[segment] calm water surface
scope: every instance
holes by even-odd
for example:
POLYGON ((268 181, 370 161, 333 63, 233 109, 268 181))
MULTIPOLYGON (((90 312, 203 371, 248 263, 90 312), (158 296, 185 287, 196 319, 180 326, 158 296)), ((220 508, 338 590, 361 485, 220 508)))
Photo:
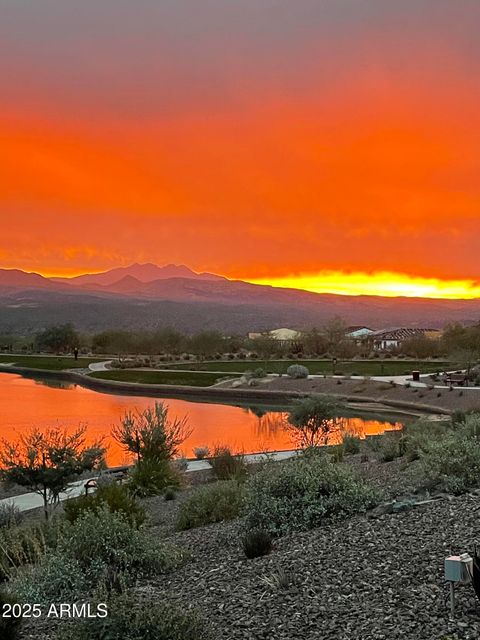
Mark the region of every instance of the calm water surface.
MULTIPOLYGON (((100 436, 105 436, 109 446, 107 458, 110 465, 126 463, 128 458, 115 441, 109 437, 112 426, 118 423, 122 415, 129 410, 141 410, 153 404, 155 400, 151 398, 105 394, 69 384, 59 385, 28 379, 12 374, 0 374, 0 437, 13 441, 22 433, 34 426, 41 428, 59 426, 74 430, 80 425, 88 426, 87 436, 93 440, 100 436)), ((294 443, 284 427, 285 413, 277 410, 243 407, 195 402, 175 399, 162 399, 168 404, 172 415, 182 416, 187 415, 193 433, 184 444, 182 450, 185 456, 192 457, 194 447, 207 445, 212 448, 216 444, 228 444, 234 449, 247 453, 268 450, 286 450, 294 448, 294 443)), ((400 423, 360 418, 345 418, 346 428, 360 435, 375 434, 401 427, 400 423)))

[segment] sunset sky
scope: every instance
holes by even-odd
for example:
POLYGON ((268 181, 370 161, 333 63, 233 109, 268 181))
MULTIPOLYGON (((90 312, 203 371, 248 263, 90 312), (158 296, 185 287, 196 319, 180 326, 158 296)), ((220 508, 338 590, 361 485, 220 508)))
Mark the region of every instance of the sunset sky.
POLYGON ((467 0, 0 0, 0 266, 56 275, 98 271, 135 262, 182 263, 235 278, 324 291, 459 297, 480 296, 480 1, 467 0))

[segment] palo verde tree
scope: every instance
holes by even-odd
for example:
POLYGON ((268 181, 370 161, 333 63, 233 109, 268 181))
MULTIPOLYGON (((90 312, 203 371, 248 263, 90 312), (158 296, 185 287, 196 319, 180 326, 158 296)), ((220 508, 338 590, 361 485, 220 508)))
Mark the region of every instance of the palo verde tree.
POLYGON ((342 406, 334 399, 327 397, 313 395, 306 398, 296 401, 293 405, 288 417, 287 429, 291 432, 300 447, 305 448, 316 447, 327 443, 331 435, 340 431, 341 424, 338 419, 342 406))
POLYGON ((121 420, 120 424, 114 427, 112 431, 113 438, 129 453, 134 455, 138 463, 145 461, 157 461, 170 460, 178 454, 180 445, 191 435, 192 431, 189 427, 187 417, 169 419, 169 406, 162 402, 156 402, 153 407, 149 407, 143 411, 127 412, 121 420))
POLYGON ((18 442, 11 443, 3 440, 0 452, 0 478, 6 482, 16 484, 40 495, 43 500, 45 518, 48 519, 50 510, 59 503, 59 494, 67 490, 69 484, 83 473, 98 468, 104 459, 105 450, 100 440, 87 447, 85 440, 86 427, 82 427, 70 434, 65 430, 55 428, 42 431, 36 428, 21 436, 18 442))

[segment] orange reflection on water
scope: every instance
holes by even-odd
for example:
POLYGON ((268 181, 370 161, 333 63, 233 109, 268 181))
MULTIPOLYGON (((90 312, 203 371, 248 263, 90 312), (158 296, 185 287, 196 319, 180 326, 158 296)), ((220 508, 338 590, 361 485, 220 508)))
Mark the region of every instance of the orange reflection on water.
MULTIPOLYGON (((0 436, 13 441, 23 432, 34 426, 41 428, 59 426, 72 430, 86 424, 88 437, 91 441, 104 436, 108 447, 108 464, 115 465, 129 462, 124 450, 110 437, 112 426, 118 423, 122 415, 129 410, 142 410, 154 403, 153 398, 104 394, 73 385, 58 387, 8 374, 0 374, 0 436)), ((225 405, 201 403, 174 399, 167 399, 172 415, 188 415, 189 425, 194 429, 182 448, 182 454, 193 457, 193 448, 208 445, 211 449, 217 444, 226 444, 236 451, 251 452, 293 449, 295 444, 285 427, 286 413, 225 405)), ((400 428, 401 425, 359 418, 346 418, 341 420, 346 429, 363 437, 368 434, 378 434, 390 429, 400 428)))

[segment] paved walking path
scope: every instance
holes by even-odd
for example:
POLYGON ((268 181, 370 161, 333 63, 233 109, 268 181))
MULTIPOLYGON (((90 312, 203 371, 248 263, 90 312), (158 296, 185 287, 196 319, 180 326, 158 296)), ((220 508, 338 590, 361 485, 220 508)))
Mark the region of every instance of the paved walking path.
MULTIPOLYGON (((39 494, 33 493, 26 493, 23 494, 0 500, 0 507, 5 504, 14 504, 22 512, 41 507, 43 507, 43 499, 39 494)), ((63 501, 69 498, 78 496, 84 493, 84 487, 86 480, 82 479, 71 484, 69 490, 60 494, 60 500, 63 501)))
POLYGON ((93 372, 104 371, 110 370, 109 369, 108 365, 112 364, 112 360, 106 360, 108 361, 96 362, 91 363, 88 365, 88 369, 93 372))

